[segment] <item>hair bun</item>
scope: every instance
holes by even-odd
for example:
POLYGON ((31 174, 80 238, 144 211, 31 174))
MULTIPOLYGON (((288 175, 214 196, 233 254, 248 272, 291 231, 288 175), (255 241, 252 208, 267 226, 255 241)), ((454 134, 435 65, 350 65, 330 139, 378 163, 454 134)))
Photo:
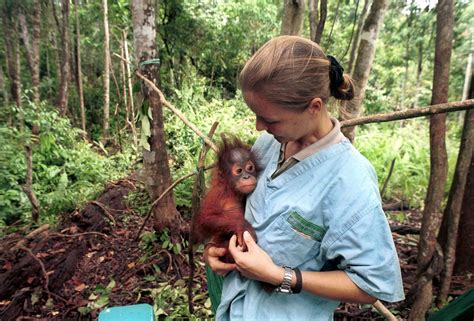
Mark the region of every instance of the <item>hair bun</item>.
POLYGON ((335 57, 331 55, 326 55, 330 63, 329 69, 330 87, 330 91, 331 95, 337 99, 344 100, 351 100, 354 96, 354 87, 352 81, 349 76, 344 74, 344 68, 340 64, 335 57))

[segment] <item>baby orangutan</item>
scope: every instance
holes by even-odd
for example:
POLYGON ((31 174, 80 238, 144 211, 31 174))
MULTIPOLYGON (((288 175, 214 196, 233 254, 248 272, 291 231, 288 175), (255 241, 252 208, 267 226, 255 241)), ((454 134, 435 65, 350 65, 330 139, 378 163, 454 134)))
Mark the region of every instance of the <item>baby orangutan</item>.
MULTIPOLYGON (((230 238, 235 234, 237 238, 238 245, 246 248, 243 238, 244 231, 249 231, 256 241, 256 235, 254 230, 250 224, 244 218, 246 195, 250 193, 255 189, 257 182, 257 167, 254 155, 251 153, 250 148, 236 138, 230 139, 223 136, 221 145, 217 154, 218 158, 216 166, 213 170, 211 183, 207 193, 203 200, 200 210, 194 222, 193 232, 196 243, 202 243, 206 240, 211 240, 213 244, 219 247, 228 248, 230 238)), ((228 254, 221 260, 227 262, 234 262, 232 255, 228 254)))

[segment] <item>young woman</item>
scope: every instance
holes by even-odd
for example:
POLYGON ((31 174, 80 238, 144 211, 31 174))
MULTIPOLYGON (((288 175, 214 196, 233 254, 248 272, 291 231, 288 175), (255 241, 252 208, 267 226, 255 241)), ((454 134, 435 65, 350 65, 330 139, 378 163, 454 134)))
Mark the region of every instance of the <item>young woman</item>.
POLYGON ((205 251, 206 262, 217 274, 226 275, 220 304, 217 313, 217 320, 332 320, 334 310, 340 302, 374 303, 377 299, 393 302, 404 298, 399 262, 388 224, 381 206, 376 175, 372 166, 341 133, 339 121, 329 115, 326 105, 330 96, 342 100, 353 99, 354 86, 335 58, 326 56, 318 45, 304 38, 293 36, 281 36, 271 40, 258 50, 245 65, 239 80, 245 102, 255 114, 257 131, 267 131, 258 138, 253 147, 263 167, 255 190, 247 199, 246 218, 256 230, 258 245, 247 232, 244 239, 249 250, 244 252, 236 243, 236 237, 232 238, 228 249, 208 246, 205 251), (223 263, 218 259, 228 251, 234 256, 235 264, 223 263), (268 291, 265 283, 273 285, 276 290, 268 291))

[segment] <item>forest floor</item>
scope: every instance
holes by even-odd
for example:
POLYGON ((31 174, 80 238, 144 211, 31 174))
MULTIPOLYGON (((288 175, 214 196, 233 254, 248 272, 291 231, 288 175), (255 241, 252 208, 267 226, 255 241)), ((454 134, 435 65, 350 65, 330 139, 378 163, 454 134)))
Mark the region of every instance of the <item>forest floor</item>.
MULTIPOLYGON (((95 320, 103 307, 141 303, 158 304, 159 319, 175 315, 186 316, 187 310, 178 315, 173 309, 187 309, 186 281, 190 272, 185 248, 174 252, 167 239, 153 239, 137 241, 136 236, 144 218, 130 208, 125 200, 128 193, 136 188, 137 182, 132 179, 126 179, 108 185, 100 197, 64 217, 56 231, 45 227, 29 235, 21 229, 0 239, 0 320, 95 320)), ((416 232, 420 225, 420 214, 417 210, 404 212, 406 218, 403 225, 410 228, 414 234, 393 234, 399 255, 405 288, 407 292, 415 279, 418 236, 416 232)), ((198 317, 205 317, 210 311, 206 293, 204 268, 200 253, 196 253, 194 278, 194 307, 198 317)), ((341 304, 335 313, 335 320, 384 320, 372 307, 353 304, 341 304)), ((474 279, 467 276, 454 276, 449 296, 456 297, 474 286, 474 279)), ((402 319, 406 318, 408 309, 399 304, 386 305, 402 319)), ((181 238, 185 240, 188 229, 185 225, 181 238)), ((147 227, 143 233, 149 232, 152 227, 147 227)), ((392 226, 401 225, 391 221, 392 226)))

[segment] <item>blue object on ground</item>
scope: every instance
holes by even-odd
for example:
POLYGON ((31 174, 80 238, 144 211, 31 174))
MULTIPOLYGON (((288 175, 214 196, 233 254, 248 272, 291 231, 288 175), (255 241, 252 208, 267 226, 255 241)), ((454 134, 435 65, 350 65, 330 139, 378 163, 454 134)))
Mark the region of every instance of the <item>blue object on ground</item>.
POLYGON ((115 307, 108 308, 100 312, 98 320, 101 321, 154 321, 154 317, 153 310, 152 306, 148 304, 138 304, 134 305, 131 305, 115 307))

